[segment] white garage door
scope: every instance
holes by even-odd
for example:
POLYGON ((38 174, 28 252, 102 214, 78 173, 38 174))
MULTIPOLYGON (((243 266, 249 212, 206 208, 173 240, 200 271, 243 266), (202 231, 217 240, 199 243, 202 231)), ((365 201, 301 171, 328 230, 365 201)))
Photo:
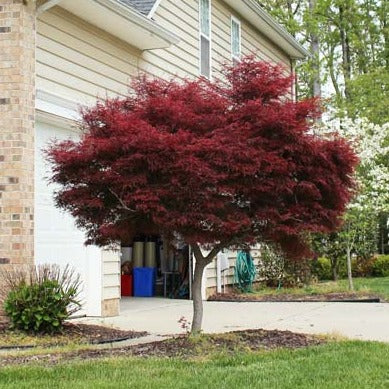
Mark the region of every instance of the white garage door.
POLYGON ((50 169, 43 157, 42 151, 52 139, 77 138, 77 133, 64 126, 64 128, 41 122, 37 122, 36 126, 35 153, 35 260, 37 264, 54 263, 64 266, 69 263, 81 276, 83 283, 82 297, 84 304, 82 313, 89 315, 97 316, 101 315, 101 291, 102 287, 101 268, 101 250, 96 247, 84 247, 84 238, 83 232, 77 229, 71 216, 59 210, 54 206, 53 195, 54 185, 48 183, 47 178, 50 174, 50 169))

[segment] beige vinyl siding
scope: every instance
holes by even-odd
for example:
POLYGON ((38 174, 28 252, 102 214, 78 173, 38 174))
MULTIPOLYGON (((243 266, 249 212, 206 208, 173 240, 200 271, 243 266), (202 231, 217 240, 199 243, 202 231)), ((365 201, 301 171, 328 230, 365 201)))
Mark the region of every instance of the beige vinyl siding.
MULTIPOLYGON (((179 36, 181 40, 178 45, 167 49, 154 50, 143 53, 139 64, 141 69, 162 77, 195 77, 199 75, 199 13, 197 0, 183 0, 179 2, 172 0, 162 0, 153 18, 158 24, 168 29, 179 36)), ((231 62, 231 14, 241 20, 241 40, 243 56, 251 54, 257 55, 260 59, 283 64, 288 74, 290 70, 290 59, 282 50, 277 47, 256 29, 235 13, 221 0, 211 0, 211 61, 213 78, 220 78, 223 65, 231 62)))
POLYGON ((77 17, 55 6, 55 8, 41 15, 38 21, 37 50, 36 54, 37 88, 83 104, 94 104, 97 97, 115 96, 119 95, 123 96, 127 93, 131 75, 136 74, 139 51, 127 45, 96 28, 84 22, 77 17))
POLYGON ((166 28, 180 37, 180 42, 175 46, 170 47, 166 49, 158 49, 145 52, 141 56, 139 65, 142 70, 146 69, 151 73, 164 77, 170 78, 174 77, 185 78, 189 77, 193 78, 199 75, 198 53, 199 49, 199 34, 198 30, 199 26, 198 16, 197 1, 192 0, 186 1, 182 1, 163 0, 154 15, 153 18, 159 25, 166 28))
POLYGON ((119 252, 113 251, 103 250, 102 253, 103 268, 102 275, 102 300, 107 300, 116 298, 120 298, 120 265, 119 252))
MULTIPOLYGON (((101 98, 127 95, 131 76, 143 73, 168 79, 176 77, 180 78, 195 77, 199 76, 199 63, 198 0, 182 0, 178 2, 171 0, 163 0, 153 17, 157 23, 178 35, 181 39, 178 45, 165 49, 150 50, 142 52, 89 24, 84 22, 78 17, 58 7, 42 14, 38 20, 37 69, 37 88, 54 93, 82 104, 94 104, 97 96, 101 98)), ((213 75, 219 78, 223 63, 229 63, 231 59, 231 10, 220 0, 212 0, 212 30, 211 35, 212 61, 213 75)), ((284 64, 289 71, 289 60, 287 56, 250 25, 235 14, 241 21, 242 41, 242 55, 255 53, 262 59, 284 64)))

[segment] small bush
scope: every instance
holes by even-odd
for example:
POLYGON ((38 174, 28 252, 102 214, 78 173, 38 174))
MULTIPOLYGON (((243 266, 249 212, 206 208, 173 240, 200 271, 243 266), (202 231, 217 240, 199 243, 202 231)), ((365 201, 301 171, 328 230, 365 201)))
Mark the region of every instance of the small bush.
POLYGON ((311 264, 312 266, 312 273, 320 280, 328 280, 332 279, 333 275, 332 276, 331 264, 329 259, 325 257, 320 257, 316 260, 313 260, 311 264))
POLYGON ((264 281, 267 286, 272 287, 298 287, 309 284, 312 280, 312 276, 310 266, 310 260, 304 260, 294 261, 285 259, 281 251, 278 247, 267 245, 263 245, 261 249, 261 257, 257 269, 257 273, 260 281, 264 281))
POLYGON ((261 257, 259 263, 257 267, 257 272, 259 280, 265 282, 267 286, 272 287, 277 287, 282 283, 284 276, 285 261, 283 256, 280 251, 272 247, 264 244, 261 248, 261 257))
POLYGON ((381 255, 376 257, 376 259, 373 264, 373 276, 380 277, 389 277, 389 255, 381 255))
POLYGON ((43 266, 33 267, 26 271, 2 273, 10 291, 4 302, 4 309, 11 322, 11 327, 28 332, 41 333, 51 333, 61 331, 64 320, 68 318, 72 314, 80 309, 81 305, 78 299, 80 284, 80 278, 67 266, 62 272, 57 265, 41 265, 43 266))

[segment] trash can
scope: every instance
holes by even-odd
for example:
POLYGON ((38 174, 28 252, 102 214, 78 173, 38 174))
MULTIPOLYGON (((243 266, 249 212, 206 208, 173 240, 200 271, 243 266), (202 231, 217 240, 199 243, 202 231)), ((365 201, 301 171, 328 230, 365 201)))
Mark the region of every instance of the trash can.
POLYGON ((134 296, 139 297, 151 297, 155 295, 155 288, 157 269, 149 267, 139 267, 133 269, 134 284, 134 288, 133 292, 134 296))
POLYGON ((132 296, 133 294, 133 276, 131 275, 121 275, 121 296, 132 296))

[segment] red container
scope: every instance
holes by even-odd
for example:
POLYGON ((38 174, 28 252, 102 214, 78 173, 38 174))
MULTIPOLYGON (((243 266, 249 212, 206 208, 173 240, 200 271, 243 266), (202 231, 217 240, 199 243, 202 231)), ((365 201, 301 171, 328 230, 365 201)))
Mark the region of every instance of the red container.
POLYGON ((133 296, 133 276, 131 275, 121 275, 121 296, 133 296))

